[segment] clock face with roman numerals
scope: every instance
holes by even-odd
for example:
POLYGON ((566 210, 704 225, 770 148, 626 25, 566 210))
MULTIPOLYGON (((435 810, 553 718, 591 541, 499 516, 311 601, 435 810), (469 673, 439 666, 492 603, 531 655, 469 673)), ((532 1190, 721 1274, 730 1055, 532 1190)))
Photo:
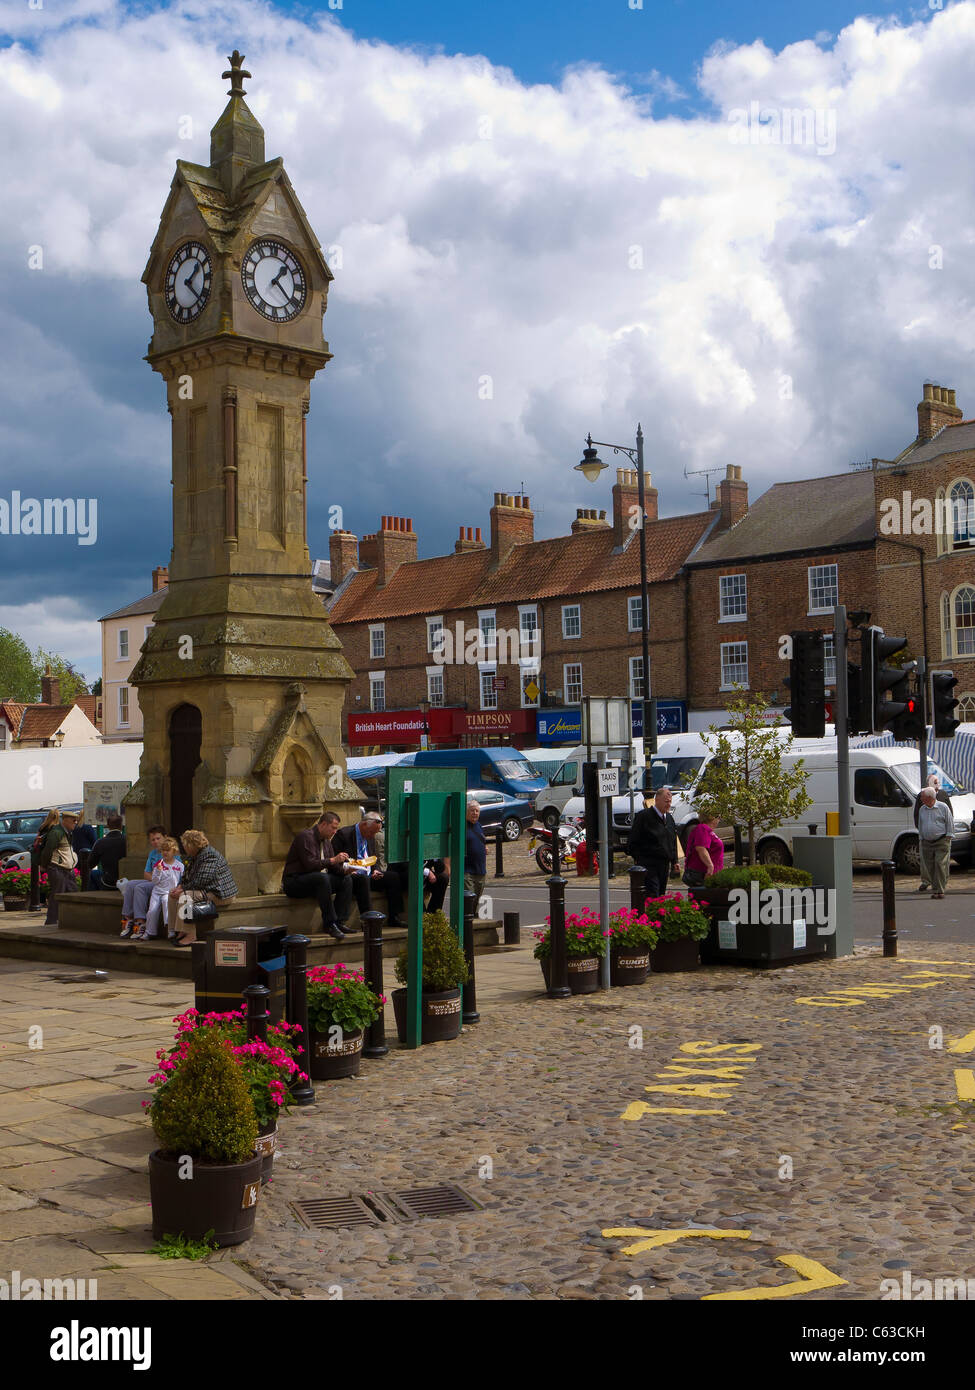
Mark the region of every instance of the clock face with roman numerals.
POLYGON ((308 289, 303 268, 294 254, 283 244, 273 240, 263 239, 254 243, 243 260, 241 272, 244 289, 249 301, 258 312, 271 321, 284 322, 294 319, 303 309, 308 289))
POLYGON ((209 298, 212 279, 212 268, 209 254, 202 244, 192 241, 184 244, 174 253, 167 269, 164 288, 165 301, 171 315, 177 323, 186 324, 196 319, 202 312, 209 298))

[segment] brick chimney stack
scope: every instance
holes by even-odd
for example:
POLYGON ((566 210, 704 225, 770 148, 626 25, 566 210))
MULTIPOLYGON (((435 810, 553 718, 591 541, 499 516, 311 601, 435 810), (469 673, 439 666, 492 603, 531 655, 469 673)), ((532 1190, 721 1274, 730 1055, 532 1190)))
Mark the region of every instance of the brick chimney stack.
POLYGON ((502 563, 514 545, 533 542, 533 514, 530 508, 530 500, 528 496, 494 493, 494 506, 490 510, 492 563, 495 568, 502 563))
MULTIPOLYGON (((613 523, 617 547, 623 547, 637 528, 631 525, 631 517, 638 517, 638 474, 636 469, 617 468, 617 481, 612 490, 614 519, 613 523)), ((658 517, 658 490, 652 486, 651 474, 645 471, 645 515, 647 521, 655 521, 658 517)))
POLYGON ((923 386, 923 400, 917 405, 918 423, 918 439, 922 442, 928 441, 944 426, 963 418, 963 412, 955 403, 955 390, 927 382, 923 386))
POLYGON ((169 581, 169 576, 168 567, 157 567, 152 572, 152 592, 155 593, 164 588, 168 587, 169 581))
POLYGON ((748 512, 748 485, 742 478, 742 466, 730 464, 726 468, 726 476, 718 485, 717 491, 718 495, 717 499, 720 518, 717 529, 719 531, 727 529, 735 524, 748 512))
POLYGON ((330 578, 336 589, 347 575, 357 569, 358 552, 359 548, 357 537, 352 533, 345 530, 331 532, 329 539, 330 578))
POLYGON ((571 525, 571 533, 575 535, 581 532, 596 529, 609 529, 609 523, 606 519, 606 509, 599 510, 592 508, 577 508, 576 518, 571 525))
POLYGON ((473 528, 461 526, 459 530, 459 537, 454 546, 454 553, 461 553, 472 550, 482 550, 486 548, 480 527, 473 528))
POLYGON ((379 587, 385 586, 391 579, 401 564, 418 560, 418 538, 413 529, 412 519, 389 515, 381 517, 381 528, 377 535, 377 553, 378 583, 379 587))
POLYGON ((50 665, 47 665, 41 680, 41 703, 48 705, 60 706, 61 702, 60 687, 60 679, 52 674, 50 665))

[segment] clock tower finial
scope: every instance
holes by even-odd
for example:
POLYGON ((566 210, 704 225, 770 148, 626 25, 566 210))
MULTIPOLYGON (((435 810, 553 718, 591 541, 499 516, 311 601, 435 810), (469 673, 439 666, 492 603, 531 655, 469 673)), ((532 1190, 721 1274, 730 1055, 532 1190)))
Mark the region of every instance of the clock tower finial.
POLYGON ((245 95, 242 83, 243 79, 252 77, 251 73, 241 68, 245 58, 236 48, 232 55, 228 56, 228 61, 231 65, 230 69, 222 74, 223 80, 230 79, 232 84, 229 95, 234 96, 241 96, 245 95))

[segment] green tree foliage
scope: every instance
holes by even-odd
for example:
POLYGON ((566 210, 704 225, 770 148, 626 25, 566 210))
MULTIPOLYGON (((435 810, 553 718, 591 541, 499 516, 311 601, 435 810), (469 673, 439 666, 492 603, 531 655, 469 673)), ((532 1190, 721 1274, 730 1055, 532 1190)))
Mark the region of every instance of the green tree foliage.
POLYGON ((169 1083, 157 1093, 150 1110, 150 1118, 162 1149, 171 1154, 188 1155, 195 1160, 211 1163, 238 1164, 252 1158, 258 1132, 258 1122, 246 1079, 230 1050, 230 1043, 215 1036, 212 1030, 204 1028, 193 1033, 186 1055, 169 1083))
POLYGON ((44 673, 46 667, 50 666, 51 674, 60 680, 60 703, 64 705, 70 704, 77 696, 90 693, 88 684, 84 677, 74 669, 73 665, 60 656, 39 649, 37 654, 40 673, 44 673))
POLYGON ((23 638, 8 629, 0 628, 0 699, 11 699, 19 702, 30 703, 38 700, 40 692, 40 676, 42 671, 23 638))
MULTIPOLYGON (((423 914, 423 946, 422 991, 440 992, 452 989, 468 982, 468 968, 463 949, 445 913, 441 910, 423 914)), ((406 985, 408 978, 408 952, 405 947, 400 953, 394 966, 394 973, 400 984, 406 985)))
POLYGON ((748 828, 749 860, 754 863, 757 836, 763 831, 797 818, 813 802, 806 791, 806 775, 802 758, 792 767, 783 767, 781 758, 791 750, 794 740, 791 733, 783 739, 781 729, 765 724, 764 713, 768 706, 767 696, 757 692, 750 696, 740 686, 736 686, 734 697, 728 704, 727 728, 719 731, 712 726, 711 734, 701 737, 712 756, 703 784, 699 807, 701 818, 715 812, 721 822, 748 828))

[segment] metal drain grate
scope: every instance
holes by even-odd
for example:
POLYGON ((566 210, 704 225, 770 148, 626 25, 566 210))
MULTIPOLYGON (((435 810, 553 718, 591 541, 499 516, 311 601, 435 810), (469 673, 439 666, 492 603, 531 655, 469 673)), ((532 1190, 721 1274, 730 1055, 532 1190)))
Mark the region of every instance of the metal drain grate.
POLYGON ((386 1203, 403 1219, 412 1220, 422 1217, 449 1216, 484 1209, 461 1188, 452 1184, 440 1185, 394 1192, 385 1192, 381 1194, 386 1203))
POLYGON ((292 1211, 304 1225, 313 1229, 323 1229, 354 1226, 377 1226, 390 1219, 379 1204, 372 1206, 363 1198, 351 1195, 344 1197, 313 1199, 291 1203, 292 1211))

